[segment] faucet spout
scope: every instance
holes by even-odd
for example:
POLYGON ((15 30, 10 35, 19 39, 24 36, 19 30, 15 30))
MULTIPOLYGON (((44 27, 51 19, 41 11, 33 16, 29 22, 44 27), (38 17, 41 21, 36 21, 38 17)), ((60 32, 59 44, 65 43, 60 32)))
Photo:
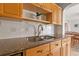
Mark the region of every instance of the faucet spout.
POLYGON ((42 30, 43 32, 43 25, 39 24, 38 27, 38 36, 40 36, 41 32, 42 30))

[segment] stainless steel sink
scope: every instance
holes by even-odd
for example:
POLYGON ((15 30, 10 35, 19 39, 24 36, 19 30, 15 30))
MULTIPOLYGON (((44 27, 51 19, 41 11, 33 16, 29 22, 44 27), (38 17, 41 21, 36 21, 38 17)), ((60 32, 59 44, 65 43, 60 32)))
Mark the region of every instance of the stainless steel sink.
POLYGON ((52 36, 35 36, 33 37, 28 37, 28 41, 33 42, 43 41, 48 40, 56 38, 52 36))

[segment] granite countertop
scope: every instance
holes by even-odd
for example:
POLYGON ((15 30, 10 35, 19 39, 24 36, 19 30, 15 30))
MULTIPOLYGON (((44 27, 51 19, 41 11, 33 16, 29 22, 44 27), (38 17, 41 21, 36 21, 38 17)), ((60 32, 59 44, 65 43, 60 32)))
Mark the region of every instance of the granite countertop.
POLYGON ((5 39, 0 39, 0 55, 3 56, 7 56, 17 53, 21 52, 27 49, 31 48, 44 44, 51 42, 52 42, 66 38, 66 37, 54 39, 55 38, 43 41, 33 42, 28 41, 26 38, 27 37, 22 37, 24 38, 19 38, 5 39))

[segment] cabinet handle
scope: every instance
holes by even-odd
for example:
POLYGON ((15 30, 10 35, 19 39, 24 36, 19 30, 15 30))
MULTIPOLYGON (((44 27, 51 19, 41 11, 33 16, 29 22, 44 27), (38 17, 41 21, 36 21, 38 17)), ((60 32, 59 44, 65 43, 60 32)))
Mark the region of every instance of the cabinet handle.
POLYGON ((42 53, 42 50, 38 50, 37 53, 42 53))
POLYGON ((47 56, 50 56, 48 53, 47 56))
POLYGON ((58 44, 54 44, 57 46, 58 46, 58 44))

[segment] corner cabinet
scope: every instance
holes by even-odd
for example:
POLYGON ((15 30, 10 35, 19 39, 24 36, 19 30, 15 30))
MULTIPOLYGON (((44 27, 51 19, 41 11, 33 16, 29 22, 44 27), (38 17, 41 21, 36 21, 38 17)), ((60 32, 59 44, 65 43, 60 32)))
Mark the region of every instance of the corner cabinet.
POLYGON ((3 16, 11 17, 20 18, 22 14, 22 4, 16 3, 4 3, 3 6, 3 16))

